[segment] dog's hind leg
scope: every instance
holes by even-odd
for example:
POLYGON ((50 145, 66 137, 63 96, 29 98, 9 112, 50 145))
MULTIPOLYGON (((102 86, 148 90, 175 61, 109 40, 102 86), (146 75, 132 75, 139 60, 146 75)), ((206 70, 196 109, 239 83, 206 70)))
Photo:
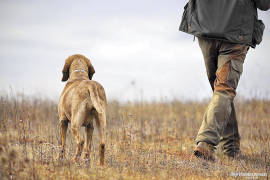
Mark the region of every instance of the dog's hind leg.
POLYGON ((75 137, 77 144, 75 157, 71 160, 76 161, 78 161, 81 155, 84 144, 84 138, 80 130, 81 127, 84 121, 86 116, 85 115, 85 110, 82 110, 85 108, 83 108, 77 112, 71 122, 71 129, 72 133, 75 137))
POLYGON ((100 160, 100 164, 103 165, 104 165, 104 159, 105 149, 106 133, 106 116, 105 112, 97 112, 96 117, 96 122, 98 129, 100 137, 100 145, 99 150, 100 160))
POLYGON ((59 130, 60 142, 61 149, 59 155, 59 159, 63 159, 63 158, 65 154, 65 148, 66 140, 66 136, 68 125, 68 120, 64 119, 65 120, 60 120, 58 126, 59 130))
POLYGON ((90 153, 91 147, 92 137, 94 129, 93 123, 93 119, 92 116, 90 122, 85 128, 86 141, 83 153, 83 159, 88 160, 90 160, 90 153))

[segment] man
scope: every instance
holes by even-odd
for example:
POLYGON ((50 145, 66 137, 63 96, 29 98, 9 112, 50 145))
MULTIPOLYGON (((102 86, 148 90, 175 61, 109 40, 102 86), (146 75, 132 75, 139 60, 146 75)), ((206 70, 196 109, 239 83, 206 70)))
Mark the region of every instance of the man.
POLYGON ((236 94, 236 90, 243 68, 243 64, 247 53, 250 46, 254 48, 261 42, 264 28, 264 24, 257 17, 257 8, 267 11, 270 7, 270 0, 190 0, 185 9, 179 30, 188 33, 198 37, 199 44, 203 54, 208 78, 213 91, 213 95, 210 103, 204 115, 202 124, 199 130, 196 140, 196 146, 193 152, 195 156, 209 160, 214 160, 213 154, 216 145, 220 144, 225 155, 233 158, 241 156, 240 145, 240 139, 235 109, 233 101, 236 94))

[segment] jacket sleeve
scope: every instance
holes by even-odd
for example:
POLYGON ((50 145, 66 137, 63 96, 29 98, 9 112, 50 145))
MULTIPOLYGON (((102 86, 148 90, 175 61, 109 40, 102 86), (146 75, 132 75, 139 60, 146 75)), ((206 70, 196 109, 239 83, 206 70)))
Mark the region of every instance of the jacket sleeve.
POLYGON ((255 3, 257 8, 259 8, 261 10, 265 11, 270 9, 270 0, 254 0, 255 3))

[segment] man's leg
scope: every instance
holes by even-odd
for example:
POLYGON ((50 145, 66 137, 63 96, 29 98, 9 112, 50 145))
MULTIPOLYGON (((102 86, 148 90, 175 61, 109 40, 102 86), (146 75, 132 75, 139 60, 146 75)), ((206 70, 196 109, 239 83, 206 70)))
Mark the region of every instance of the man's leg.
POLYGON ((240 137, 238 129, 238 125, 236 117, 235 106, 234 108, 234 103, 232 103, 232 110, 229 122, 228 123, 224 130, 224 132, 220 139, 220 145, 224 154, 225 154, 232 157, 236 155, 241 152, 240 149, 240 137))
MULTIPOLYGON (((201 125, 196 141, 197 146, 194 150, 194 154, 199 157, 202 157, 206 159, 213 160, 214 158, 212 155, 214 151, 214 146, 217 145, 218 141, 219 141, 219 137, 216 129, 215 122, 212 121, 208 121, 213 119, 208 117, 212 115, 208 112, 211 111, 211 102, 204 115, 202 124, 201 125)), ((219 46, 219 41, 207 39, 198 38, 199 44, 202 51, 202 53, 204 57, 205 65, 209 82, 213 91, 214 91, 214 82, 216 78, 217 63, 218 59, 219 46)))
POLYGON ((214 92, 214 82, 216 78, 217 65, 218 59, 218 51, 219 53, 218 41, 214 40, 199 38, 198 37, 199 45, 200 47, 203 55, 206 69, 208 79, 212 89, 214 92))
MULTIPOLYGON (((196 141, 198 145, 195 149, 195 156, 196 154, 196 149, 200 146, 199 142, 206 142, 207 144, 218 145, 220 138, 224 143, 225 147, 232 147, 231 141, 233 136, 237 136, 238 132, 237 121, 236 122, 235 110, 233 104, 233 100, 237 92, 235 92, 242 70, 243 63, 247 52, 248 47, 247 46, 228 43, 221 43, 219 54, 218 63, 218 69, 216 73, 216 77, 214 85, 214 91, 213 96, 206 112, 200 129, 197 136, 196 141), (233 125, 234 128, 230 129, 233 125)), ((233 139, 234 144, 236 139, 233 139)))
MULTIPOLYGON (((226 85, 222 85, 222 82, 217 83, 216 90, 225 93, 230 94, 234 98, 236 94, 235 90, 236 90, 239 80, 243 70, 243 64, 249 47, 244 45, 240 45, 227 43, 223 43, 220 53, 219 62, 217 63, 222 64, 226 63, 230 64, 230 69, 227 78, 226 85), (228 86, 232 88, 232 90, 226 88, 228 86)), ((233 157, 240 153, 240 138, 238 129, 238 125, 236 115, 233 99, 232 99, 231 106, 231 112, 230 117, 227 124, 221 132, 220 143, 223 153, 229 156, 233 157)))
POLYGON ((232 100, 231 97, 225 94, 218 92, 214 92, 210 103, 204 115, 202 124, 197 135, 196 141, 197 145, 200 142, 205 142, 214 146, 218 146, 220 138, 223 133, 224 128, 227 124, 230 115, 232 110, 231 108, 231 104, 232 100))

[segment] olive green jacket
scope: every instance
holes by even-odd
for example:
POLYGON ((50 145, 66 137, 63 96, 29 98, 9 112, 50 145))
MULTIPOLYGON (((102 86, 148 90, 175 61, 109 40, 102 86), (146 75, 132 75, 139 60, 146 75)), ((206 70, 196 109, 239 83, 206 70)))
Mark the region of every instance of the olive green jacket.
POLYGON ((227 41, 233 43, 246 44, 254 47, 261 42, 264 29, 264 25, 262 21, 258 20, 257 9, 258 8, 262 10, 268 10, 270 7, 270 0, 189 0, 185 8, 181 23, 179 30, 196 36, 201 37, 217 39, 227 41))

